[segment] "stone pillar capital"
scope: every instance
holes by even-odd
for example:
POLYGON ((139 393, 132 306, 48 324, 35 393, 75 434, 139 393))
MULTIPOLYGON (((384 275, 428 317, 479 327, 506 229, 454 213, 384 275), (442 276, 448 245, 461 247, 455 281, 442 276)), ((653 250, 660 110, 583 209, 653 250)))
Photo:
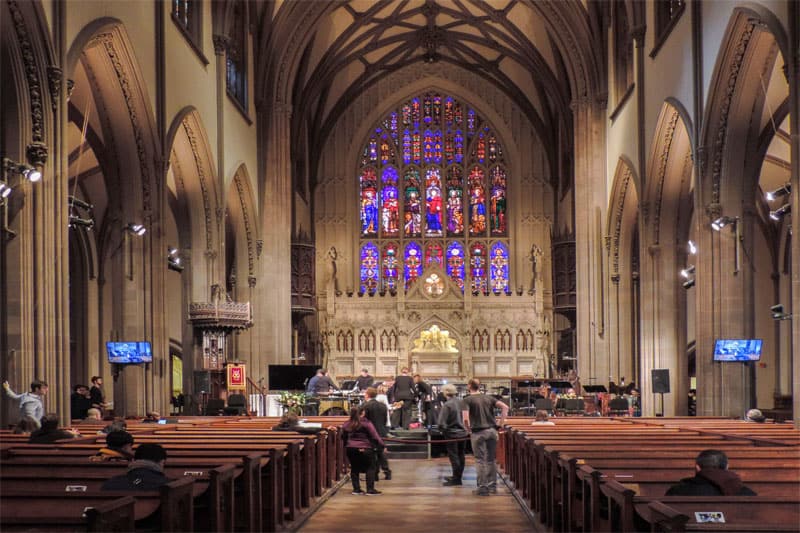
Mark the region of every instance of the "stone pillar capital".
POLYGON ((36 167, 43 167, 47 162, 49 150, 46 144, 42 142, 35 141, 27 145, 26 154, 27 159, 30 164, 36 167))
POLYGON ((661 248, 661 246, 657 244, 653 244, 653 245, 648 246, 648 252, 652 257, 656 257, 660 254, 661 248))
POLYGON ((638 49, 644 46, 644 39, 646 32, 646 24, 642 24, 633 27, 630 31, 631 38, 633 39, 635 44, 638 49))
POLYGON ((219 56, 225 54, 230 43, 230 38, 227 36, 218 34, 214 34, 212 38, 215 54, 219 56))
POLYGON ((707 217, 712 220, 715 220, 721 216, 722 212, 722 207, 720 203, 713 202, 706 205, 705 209, 707 217))

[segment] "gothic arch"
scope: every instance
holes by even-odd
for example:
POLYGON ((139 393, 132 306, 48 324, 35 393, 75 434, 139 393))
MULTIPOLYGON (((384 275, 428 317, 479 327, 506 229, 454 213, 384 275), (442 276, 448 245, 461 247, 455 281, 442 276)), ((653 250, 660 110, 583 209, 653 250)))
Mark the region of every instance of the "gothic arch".
POLYGON ((168 137, 168 145, 170 149, 170 174, 173 179, 168 183, 174 191, 177 202, 176 221, 181 234, 189 235, 191 239, 185 245, 190 249, 193 278, 197 283, 192 288, 194 299, 202 302, 210 286, 217 282, 221 269, 218 265, 223 259, 217 257, 219 242, 218 209, 219 205, 218 192, 219 185, 212 154, 204 126, 198 112, 193 108, 189 107, 181 110, 173 121, 168 137))
POLYGON ((230 242, 230 232, 226 236, 226 253, 231 246, 235 254, 229 255, 232 266, 234 264, 237 280, 237 287, 254 287, 256 283, 256 263, 258 259, 259 228, 257 224, 258 216, 255 206, 255 198, 249 174, 246 166, 242 164, 237 168, 229 186, 226 198, 226 205, 227 223, 233 231, 235 242, 230 242))
POLYGON ((519 151, 513 134, 508 124, 499 114, 496 110, 486 103, 485 99, 449 80, 439 77, 425 77, 409 84, 382 99, 383 106, 374 108, 371 112, 364 117, 359 117, 361 125, 357 129, 346 152, 347 161, 353 166, 353 175, 357 175, 357 165, 358 157, 371 130, 379 120, 400 103, 413 96, 428 91, 437 91, 449 94, 462 100, 470 105, 490 123, 498 134, 498 139, 505 148, 505 157, 511 162, 508 166, 512 172, 518 172, 520 166, 519 161, 519 151))
POLYGON ((636 186, 637 180, 631 162, 622 156, 616 166, 608 212, 607 230, 609 261, 609 298, 610 314, 616 317, 609 329, 609 374, 616 382, 622 377, 627 377, 631 381, 639 381, 635 373, 638 367, 638 353, 637 324, 639 320, 639 311, 636 294, 638 290, 638 257, 633 256, 638 250, 637 242, 639 231, 638 221, 639 215, 639 196, 636 186))
MULTIPOLYGON (((95 308, 97 340, 91 355, 100 359, 92 364, 98 375, 111 375, 101 343, 108 331, 117 339, 145 339, 153 342, 153 352, 167 358, 167 340, 162 310, 164 303, 162 263, 148 260, 165 256, 162 247, 163 155, 146 84, 125 27, 117 19, 101 18, 86 25, 71 44, 67 58, 67 77, 76 81, 73 96, 82 95, 70 109, 70 119, 79 127, 77 120, 88 116, 92 133, 86 137, 92 152, 97 155, 92 175, 94 196, 99 202, 95 217, 97 225, 98 274, 106 289, 98 292, 95 308), (126 229, 130 223, 142 224, 147 232, 135 237, 126 229), (153 310, 133 315, 126 311, 133 308, 153 310), (82 114, 77 108, 78 101, 86 104, 82 114)), ((113 390, 115 405, 121 414, 142 413, 150 409, 163 410, 169 399, 168 387, 160 387, 165 377, 156 373, 157 364, 146 368, 131 369, 117 381, 107 382, 108 394, 113 390)))

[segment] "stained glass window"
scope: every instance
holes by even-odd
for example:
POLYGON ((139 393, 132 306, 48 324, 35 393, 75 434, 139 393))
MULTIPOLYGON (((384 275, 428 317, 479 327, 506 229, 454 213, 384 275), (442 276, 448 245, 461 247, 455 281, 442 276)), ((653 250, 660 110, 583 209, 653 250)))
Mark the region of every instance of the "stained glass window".
POLYGON ((361 273, 360 277, 361 281, 360 290, 365 293, 374 293, 378 286, 378 247, 369 241, 362 246, 360 255, 361 273))
POLYGON ((507 172, 501 143, 494 129, 470 106, 450 96, 430 91, 409 99, 388 112, 373 128, 360 153, 359 187, 361 244, 360 267, 361 290, 368 293, 378 290, 397 290, 402 267, 403 285, 406 290, 431 267, 443 268, 450 280, 461 288, 478 293, 507 291, 509 280, 508 205, 507 172))
POLYGON ((500 242, 492 244, 490 253, 491 289, 494 293, 508 292, 508 251, 506 245, 500 242))
POLYGON ((479 292, 483 292, 487 290, 487 261, 486 246, 481 243, 475 243, 470 246, 470 266, 471 288, 474 293, 479 292))

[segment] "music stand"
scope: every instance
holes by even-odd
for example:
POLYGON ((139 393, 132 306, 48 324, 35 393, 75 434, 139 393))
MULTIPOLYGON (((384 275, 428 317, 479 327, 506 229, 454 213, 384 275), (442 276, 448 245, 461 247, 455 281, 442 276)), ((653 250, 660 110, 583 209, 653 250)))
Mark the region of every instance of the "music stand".
POLYGON ((604 393, 608 392, 605 386, 603 385, 585 385, 583 386, 584 392, 591 393, 604 393))

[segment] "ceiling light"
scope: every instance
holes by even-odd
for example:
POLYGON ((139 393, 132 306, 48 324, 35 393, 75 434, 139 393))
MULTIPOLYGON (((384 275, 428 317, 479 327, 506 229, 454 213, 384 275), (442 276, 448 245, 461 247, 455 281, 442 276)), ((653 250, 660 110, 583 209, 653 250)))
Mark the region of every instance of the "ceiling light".
POLYGON ((769 215, 772 220, 779 221, 785 214, 791 213, 791 204, 787 203, 780 207, 779 209, 771 211, 769 215))
POLYGON ((767 201, 773 201, 780 197, 785 196, 791 193, 791 183, 786 183, 786 184, 773 191, 770 191, 765 194, 767 201))

